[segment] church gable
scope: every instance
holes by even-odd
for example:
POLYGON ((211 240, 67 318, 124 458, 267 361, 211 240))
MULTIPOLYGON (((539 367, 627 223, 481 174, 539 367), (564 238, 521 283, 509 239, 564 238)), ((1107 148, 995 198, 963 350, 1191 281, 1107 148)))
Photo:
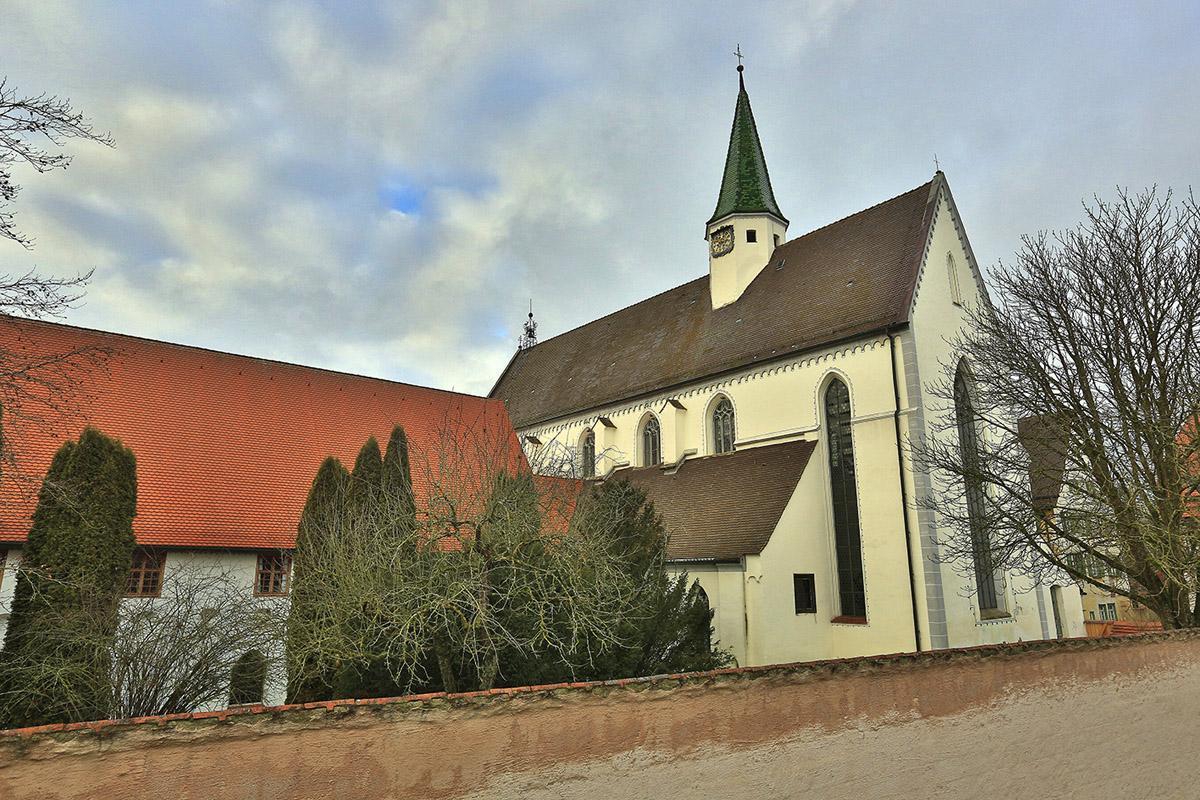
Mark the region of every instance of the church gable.
POLYGON ((685 383, 886 329, 905 322, 932 215, 931 205, 939 179, 781 245, 737 302, 713 310, 707 275, 517 353, 491 393, 505 401, 515 426, 521 428, 685 383))

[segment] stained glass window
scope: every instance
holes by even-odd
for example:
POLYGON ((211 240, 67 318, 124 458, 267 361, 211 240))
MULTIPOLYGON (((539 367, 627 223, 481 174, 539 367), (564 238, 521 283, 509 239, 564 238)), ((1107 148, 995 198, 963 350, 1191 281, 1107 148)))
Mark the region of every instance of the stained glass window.
POLYGON ((861 540, 852 434, 850 397, 846 384, 835 378, 826 391, 825 404, 835 536, 840 613, 844 617, 866 618, 865 590, 861 549, 861 540))
POLYGON ((660 426, 657 418, 650 416, 642 428, 642 446, 643 466, 649 466, 661 464, 661 441, 660 426))
POLYGON ((728 398, 722 397, 714 407, 712 417, 713 441, 713 453, 726 453, 734 451, 735 429, 734 409, 728 398))

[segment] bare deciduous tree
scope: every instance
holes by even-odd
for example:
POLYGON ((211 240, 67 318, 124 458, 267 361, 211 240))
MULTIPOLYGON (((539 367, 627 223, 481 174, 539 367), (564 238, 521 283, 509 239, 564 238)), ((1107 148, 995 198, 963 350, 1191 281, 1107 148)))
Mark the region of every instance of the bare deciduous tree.
POLYGON ((23 96, 4 79, 0 79, 0 238, 6 238, 28 248, 33 242, 16 230, 13 211, 8 210, 20 189, 12 178, 13 165, 26 165, 39 173, 66 168, 71 162, 71 156, 56 151, 69 139, 83 139, 112 147, 113 141, 109 134, 96 131, 90 121, 72 107, 69 100, 44 93, 34 96, 23 96))
POLYGON ((245 576, 211 565, 191 564, 171 569, 166 576, 161 597, 126 599, 122 605, 120 622, 112 647, 112 716, 118 718, 188 712, 204 707, 223 706, 230 697, 231 675, 235 666, 248 652, 266 656, 266 682, 283 682, 282 643, 286 617, 286 599, 253 597, 245 576))
POLYGON ((54 609, 53 616, 40 620, 39 631, 43 646, 32 657, 6 661, 0 706, 13 703, 21 707, 39 707, 50 716, 80 717, 75 708, 89 709, 81 718, 94 718, 94 698, 101 698, 99 713, 118 718, 188 712, 207 707, 223 707, 230 696, 231 674, 237 661, 250 652, 267 655, 267 681, 283 681, 282 641, 286 615, 285 598, 254 598, 245 576, 210 564, 186 564, 168 570, 160 597, 127 598, 120 603, 119 620, 115 635, 107 621, 112 613, 107 605, 87 604, 54 609))
MULTIPOLYGON (((68 167, 72 156, 56 151, 69 139, 82 139, 112 147, 113 139, 106 133, 100 132, 64 98, 45 94, 25 96, 0 78, 0 239, 7 239, 29 249, 34 242, 17 230, 11 206, 20 188, 13 180, 13 168, 25 165, 40 173, 68 167)), ((31 424, 46 429, 70 414, 73 406, 73 397, 83 373, 103 362, 107 354, 101 347, 47 348, 14 347, 13 337, 4 336, 0 338, 0 406, 11 425, 31 424)), ((14 324, 3 317, 14 316, 38 319, 59 317, 79 300, 92 273, 63 278, 42 276, 30 271, 14 274, 0 274, 0 325, 14 324)), ((9 447, 0 436, 0 470, 19 480, 30 477, 21 470, 18 455, 21 438, 9 436, 9 447)), ((54 430, 56 437, 66 433, 54 430)))
POLYGON ((1180 201, 1152 189, 1135 196, 1122 191, 1113 202, 1096 200, 1075 230, 1027 237, 1014 263, 999 265, 991 274, 996 303, 969 309, 969 324, 953 344, 963 360, 950 364, 931 390, 943 406, 939 431, 915 452, 938 476, 938 491, 928 502, 953 532, 942 545, 958 563, 1016 568, 1050 583, 1066 574, 1083 584, 1130 597, 1157 613, 1168 628, 1200 625, 1200 532, 1188 504, 1200 485, 1197 427, 1200 404, 1200 210, 1192 197, 1180 201), (963 444, 977 435, 978 448, 963 444))

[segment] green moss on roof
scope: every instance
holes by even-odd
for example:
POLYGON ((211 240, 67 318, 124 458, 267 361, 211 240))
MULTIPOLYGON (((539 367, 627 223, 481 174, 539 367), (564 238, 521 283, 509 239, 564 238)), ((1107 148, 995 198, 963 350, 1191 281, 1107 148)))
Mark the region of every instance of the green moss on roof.
POLYGON ((770 213, 786 223, 775 199, 747 93, 739 72, 739 91, 722 183, 716 208, 708 224, 734 213, 770 213))

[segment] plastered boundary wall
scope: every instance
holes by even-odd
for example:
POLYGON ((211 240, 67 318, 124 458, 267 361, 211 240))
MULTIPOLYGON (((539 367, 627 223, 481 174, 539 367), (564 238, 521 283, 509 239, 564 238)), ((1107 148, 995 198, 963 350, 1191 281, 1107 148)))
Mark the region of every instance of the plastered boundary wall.
POLYGON ((607 682, 262 708, 0 732, 0 798, 339 798, 662 798, 683 796, 717 798, 1099 797, 1199 798, 1200 632, 1184 631, 1123 638, 1026 643, 607 682))

